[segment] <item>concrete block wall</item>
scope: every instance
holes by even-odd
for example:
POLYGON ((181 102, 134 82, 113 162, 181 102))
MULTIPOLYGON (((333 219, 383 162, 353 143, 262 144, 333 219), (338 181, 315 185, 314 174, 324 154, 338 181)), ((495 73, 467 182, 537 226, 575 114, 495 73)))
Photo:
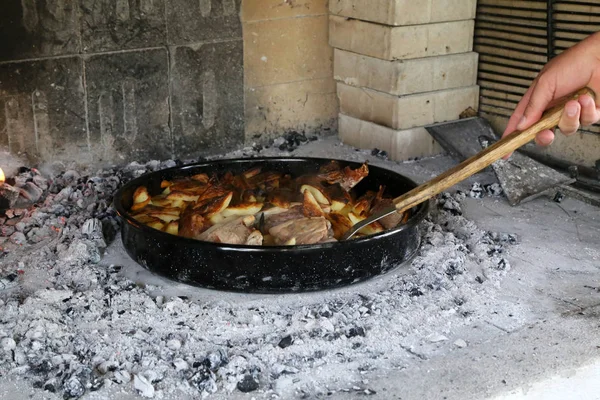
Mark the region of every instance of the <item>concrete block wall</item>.
POLYGON ((341 139, 348 144, 363 148, 376 148, 387 151, 392 159, 399 160, 436 154, 442 150, 426 131, 425 126, 456 119, 468 108, 478 109, 479 89, 476 84, 478 56, 472 51, 476 0, 455 1, 447 0, 426 0, 417 2, 406 0, 330 0, 330 43, 334 49, 334 78, 337 82, 337 92, 340 105, 339 132, 341 139))
POLYGON ((119 163, 156 158, 190 158, 224 151, 291 130, 332 130, 336 128, 338 110, 333 72, 333 51, 328 42, 328 0, 3 0, 0 19, 0 150, 8 148, 12 154, 25 155, 33 161, 52 161, 90 163, 119 163))

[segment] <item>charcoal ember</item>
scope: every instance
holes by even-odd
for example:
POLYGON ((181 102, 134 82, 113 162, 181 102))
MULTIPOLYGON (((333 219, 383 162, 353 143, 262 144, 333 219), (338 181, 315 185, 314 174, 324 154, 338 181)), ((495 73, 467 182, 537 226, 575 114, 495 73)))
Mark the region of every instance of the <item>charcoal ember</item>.
POLYGON ((477 182, 472 185, 472 186, 469 192, 469 197, 473 198, 480 199, 484 197, 484 190, 481 184, 477 182))
POLYGON ((226 352, 220 348, 218 351, 212 352, 208 354, 202 362, 202 364, 210 370, 215 371, 229 362, 229 359, 226 352))
POLYGON ((455 276, 460 275, 464 273, 464 269, 462 261, 458 260, 449 260, 446 264, 445 270, 445 274, 451 279, 454 279, 455 276))
POLYGON ((0 236, 4 237, 8 237, 12 235, 15 231, 17 229, 13 226, 7 225, 3 224, 5 225, 0 225, 0 236))
POLYGON ((453 197, 448 193, 442 193, 438 201, 438 205, 442 210, 450 212, 453 215, 458 216, 462 215, 462 211, 461 206, 459 201, 453 197))
POLYGON ((85 221, 81 229, 82 234, 86 237, 91 240, 95 243, 97 247, 102 248, 106 248, 106 243, 104 238, 102 222, 96 218, 92 218, 85 221))
POLYGON ((288 347, 292 345, 294 341, 293 337, 290 335, 288 335, 284 337, 279 341, 278 346, 279 347, 283 349, 288 347))
POLYGON ((82 397, 85 393, 85 387, 84 385, 77 376, 72 376, 66 380, 63 385, 64 399, 76 399, 82 397))
POLYGON ((364 328, 359 326, 355 326, 350 328, 349 328, 346 333, 346 337, 351 338, 359 336, 364 337, 366 336, 366 332, 364 328))
POLYGON ((195 373, 189 378, 188 382, 194 387, 198 389, 201 393, 212 394, 217 391, 216 377, 214 373, 204 366, 202 364, 195 373))
POLYGON ((65 186, 70 185, 76 184, 79 179, 81 178, 80 174, 76 171, 72 170, 68 170, 63 173, 60 178, 65 186))
POLYGON ((42 386, 43 389, 52 393, 56 393, 60 385, 60 381, 57 378, 53 377, 55 378, 51 378, 45 382, 42 386))
POLYGON ((418 297, 423 295, 424 294, 419 288, 415 287, 409 290, 409 296, 412 297, 418 297))
POLYGON ((49 188, 48 180, 44 177, 41 175, 38 174, 32 177, 34 178, 32 179, 33 183, 41 189, 45 191, 46 190, 49 188))
POLYGON ((386 151, 378 149, 379 148, 375 148, 371 151, 371 155, 381 158, 386 159, 388 158, 388 155, 386 151))
POLYGON ((254 374, 245 374, 243 378, 237 383, 237 389, 242 392, 244 393, 248 393, 257 390, 259 387, 259 382, 258 377, 254 374))
POLYGON ((494 184, 487 184, 483 186, 484 189, 487 194, 494 197, 500 196, 503 194, 503 190, 500 184, 496 183, 492 183, 494 184))
POLYGON ((506 270, 510 269, 510 264, 508 260, 504 258, 503 258, 499 260, 497 264, 497 269, 502 270, 506 270))
POLYGON ((309 141, 304 133, 300 133, 296 131, 291 131, 284 135, 283 140, 276 140, 274 144, 281 150, 290 152, 295 150, 301 145, 309 141))
POLYGON ((11 242, 18 245, 23 245, 27 242, 25 234, 24 234, 21 232, 14 232, 10 237, 11 242))
POLYGON ((565 196, 562 192, 558 191, 557 191, 553 199, 553 201, 557 203, 561 203, 564 200, 565 196))
POLYGON ((5 183, 0 183, 0 210, 5 209, 9 209, 13 208, 19 199, 20 191, 18 188, 12 186, 5 183))

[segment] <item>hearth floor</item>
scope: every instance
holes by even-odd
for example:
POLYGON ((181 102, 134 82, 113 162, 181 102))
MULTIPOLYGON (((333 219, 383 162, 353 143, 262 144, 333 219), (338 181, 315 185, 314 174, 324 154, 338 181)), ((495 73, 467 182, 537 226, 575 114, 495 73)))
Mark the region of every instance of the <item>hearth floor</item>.
MULTIPOLYGON (((252 353, 263 360, 269 357, 261 352, 272 352, 274 362, 285 358, 281 353, 296 346, 310 364, 306 369, 295 369, 250 393, 242 393, 229 383, 206 397, 213 399, 329 398, 346 399, 367 397, 386 399, 503 399, 600 398, 600 245, 600 209, 566 197, 561 203, 542 197, 517 207, 510 207, 504 197, 486 196, 480 199, 468 197, 461 202, 464 216, 485 231, 515 233, 520 241, 505 248, 510 267, 505 273, 491 276, 481 285, 472 282, 478 273, 470 272, 456 278, 468 280, 470 301, 461 307, 441 306, 448 298, 438 292, 451 291, 447 287, 398 301, 398 310, 382 307, 390 316, 356 317, 364 321, 366 337, 354 336, 359 345, 356 356, 346 346, 337 360, 333 355, 343 345, 322 341, 312 342, 308 337, 286 349, 277 347, 277 335, 257 334, 257 328, 278 331, 278 327, 252 318, 284 312, 318 309, 321 305, 354 301, 359 295, 384 299, 403 281, 411 282, 417 272, 408 264, 382 277, 350 287, 327 292, 283 295, 248 295, 210 291, 170 282, 147 272, 128 258, 119 240, 115 240, 108 248, 99 266, 122 265, 121 275, 137 283, 145 283, 148 298, 186 296, 185 302, 223 310, 262 310, 258 314, 245 313, 224 322, 220 330, 199 333, 207 343, 219 343, 219 336, 227 336, 227 323, 240 333, 276 341, 269 345, 258 343, 252 353), (321 360, 313 354, 319 351, 330 354, 321 360), (394 324, 388 318, 398 318, 398 331, 393 331, 394 324), (371 364, 364 348, 373 348, 371 364), (390 346, 382 346, 389 338, 402 337, 400 341, 390 340, 390 346), (456 315, 466 310, 464 318, 456 315)), ((394 163, 340 144, 332 137, 299 147, 292 155, 367 160, 372 164, 393 169, 421 183, 455 164, 448 156, 442 156, 405 163, 394 163)), ((0 377, 0 398, 18 400, 63 398, 33 387, 15 373, 0 377)), ((105 385, 97 391, 86 393, 85 399, 140 399, 130 383, 105 385)), ((184 384, 166 387, 158 381, 154 397, 165 399, 190 399, 201 397, 184 384)), ((474 182, 496 183, 493 173, 483 172, 456 187, 468 192, 474 182)), ((315 323, 324 331, 337 328, 336 322, 320 325, 326 318, 316 318, 315 323)), ((260 155, 280 155, 280 150, 263 150, 260 155)), ((182 320, 200 317, 183 313, 182 320)), ((179 350, 185 359, 185 346, 179 350)), ((314 323, 301 318, 302 324, 314 323)), ((215 321, 206 324, 213 329, 215 321)), ((221 314, 207 317, 218 319, 221 314)))

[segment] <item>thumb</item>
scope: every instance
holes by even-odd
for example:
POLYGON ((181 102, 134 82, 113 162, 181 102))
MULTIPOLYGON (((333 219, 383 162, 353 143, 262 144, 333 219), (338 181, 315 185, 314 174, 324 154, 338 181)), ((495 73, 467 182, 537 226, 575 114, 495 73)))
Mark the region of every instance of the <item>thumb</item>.
POLYGON ((546 80, 539 80, 535 86, 528 103, 524 110, 523 115, 516 127, 519 130, 523 130, 529 127, 539 120, 545 110, 554 98, 555 94, 555 85, 550 83, 546 80))

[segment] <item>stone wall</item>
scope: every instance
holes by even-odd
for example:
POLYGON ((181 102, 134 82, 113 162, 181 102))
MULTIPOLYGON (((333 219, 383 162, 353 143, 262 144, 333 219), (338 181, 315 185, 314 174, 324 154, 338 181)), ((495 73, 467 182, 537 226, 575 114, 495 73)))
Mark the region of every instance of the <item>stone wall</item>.
POLYGON ((135 159, 193 157, 238 147, 249 141, 282 134, 284 130, 329 129, 335 126, 337 109, 332 73, 332 51, 327 42, 327 0, 243 0, 214 0, 4 0, 0 17, 0 148, 9 148, 13 154, 25 154, 32 160, 92 163, 123 162, 135 159))

